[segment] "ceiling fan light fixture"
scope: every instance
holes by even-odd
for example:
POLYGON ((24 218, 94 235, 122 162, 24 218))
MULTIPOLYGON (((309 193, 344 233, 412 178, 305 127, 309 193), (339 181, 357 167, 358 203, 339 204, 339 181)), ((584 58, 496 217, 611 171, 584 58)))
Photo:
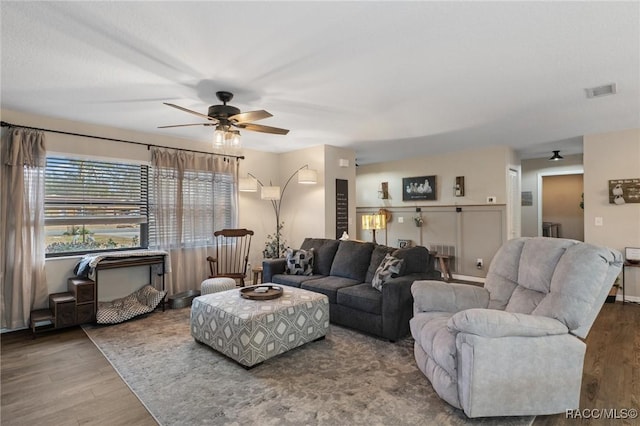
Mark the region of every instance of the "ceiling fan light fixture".
POLYGON ((551 157, 547 160, 552 161, 559 161, 565 159, 558 153, 561 151, 557 150, 555 150, 554 149, 552 157, 551 157))
POLYGON ((230 142, 231 147, 237 149, 241 147, 241 136, 239 131, 237 130, 232 130, 228 132, 227 133, 227 137, 230 142))
POLYGON ((220 127, 222 126, 217 126, 215 131, 214 132, 214 148, 219 149, 223 147, 225 143, 225 134, 226 132, 220 127))

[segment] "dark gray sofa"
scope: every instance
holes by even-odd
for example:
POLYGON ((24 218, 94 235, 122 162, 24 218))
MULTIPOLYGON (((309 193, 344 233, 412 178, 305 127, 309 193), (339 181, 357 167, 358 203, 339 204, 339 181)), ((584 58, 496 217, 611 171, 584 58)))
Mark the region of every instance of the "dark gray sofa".
POLYGON ((300 247, 305 250, 314 249, 315 259, 312 275, 285 275, 286 262, 285 258, 275 259, 264 259, 263 264, 263 281, 296 287, 324 294, 330 299, 330 322, 352 328, 393 341, 397 340, 409 334, 409 321, 413 314, 413 299, 411 293, 411 285, 416 280, 441 280, 440 272, 435 270, 433 258, 426 248, 421 246, 402 249, 398 249, 366 242, 333 240, 317 238, 307 238, 300 247), (377 269, 387 253, 404 260, 403 268, 397 277, 389 279, 379 291, 372 287, 371 283, 377 269))

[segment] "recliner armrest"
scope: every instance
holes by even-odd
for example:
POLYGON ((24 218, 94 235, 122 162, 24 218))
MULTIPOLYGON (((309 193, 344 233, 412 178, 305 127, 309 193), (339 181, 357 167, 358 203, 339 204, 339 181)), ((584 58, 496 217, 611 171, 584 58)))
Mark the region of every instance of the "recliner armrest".
POLYGON ((284 274, 286 267, 286 258, 277 258, 275 259, 264 259, 262 263, 263 271, 262 282, 267 283, 272 282, 272 277, 277 274, 284 274))
POLYGON ((488 307, 489 301, 489 292, 482 287, 471 285, 451 283, 445 283, 441 281, 435 281, 428 280, 424 281, 415 281, 411 288, 414 301, 414 314, 421 312, 430 312, 434 311, 443 312, 457 312, 468 309, 475 308, 484 308, 488 307))
POLYGON ((452 330, 476 335, 486 337, 505 337, 509 336, 532 337, 537 337, 564 334, 568 333, 568 328, 558 320, 548 317, 518 313, 514 313, 490 309, 467 309, 453 315, 448 321, 447 326, 452 330))

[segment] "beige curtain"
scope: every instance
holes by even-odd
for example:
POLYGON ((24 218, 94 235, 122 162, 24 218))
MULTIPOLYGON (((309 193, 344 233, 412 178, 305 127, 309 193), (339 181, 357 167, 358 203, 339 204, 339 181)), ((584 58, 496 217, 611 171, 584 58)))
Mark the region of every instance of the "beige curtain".
POLYGON ((171 271, 165 283, 169 295, 192 289, 200 289, 200 284, 209 274, 206 257, 213 254, 213 232, 224 227, 235 227, 237 222, 237 182, 238 168, 236 160, 218 156, 161 148, 152 148, 152 158, 153 180, 150 201, 152 224, 151 248, 169 251, 171 271))
POLYGON ((45 273, 44 182, 46 155, 44 134, 38 131, 16 128, 6 133, 3 139, 2 162, 1 234, 2 254, 0 258, 0 305, 2 309, 1 322, 3 328, 13 329, 27 327, 31 310, 46 307, 48 293, 45 273))

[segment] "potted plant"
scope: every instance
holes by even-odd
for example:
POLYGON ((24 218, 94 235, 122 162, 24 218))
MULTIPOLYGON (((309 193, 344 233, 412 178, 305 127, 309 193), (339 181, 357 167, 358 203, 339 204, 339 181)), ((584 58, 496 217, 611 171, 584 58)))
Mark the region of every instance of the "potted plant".
POLYGON ((281 231, 284 225, 283 221, 277 228, 276 233, 267 235, 267 240, 265 243, 265 247, 263 251, 263 257, 267 259, 278 258, 282 257, 286 249, 286 242, 282 236, 281 231))

